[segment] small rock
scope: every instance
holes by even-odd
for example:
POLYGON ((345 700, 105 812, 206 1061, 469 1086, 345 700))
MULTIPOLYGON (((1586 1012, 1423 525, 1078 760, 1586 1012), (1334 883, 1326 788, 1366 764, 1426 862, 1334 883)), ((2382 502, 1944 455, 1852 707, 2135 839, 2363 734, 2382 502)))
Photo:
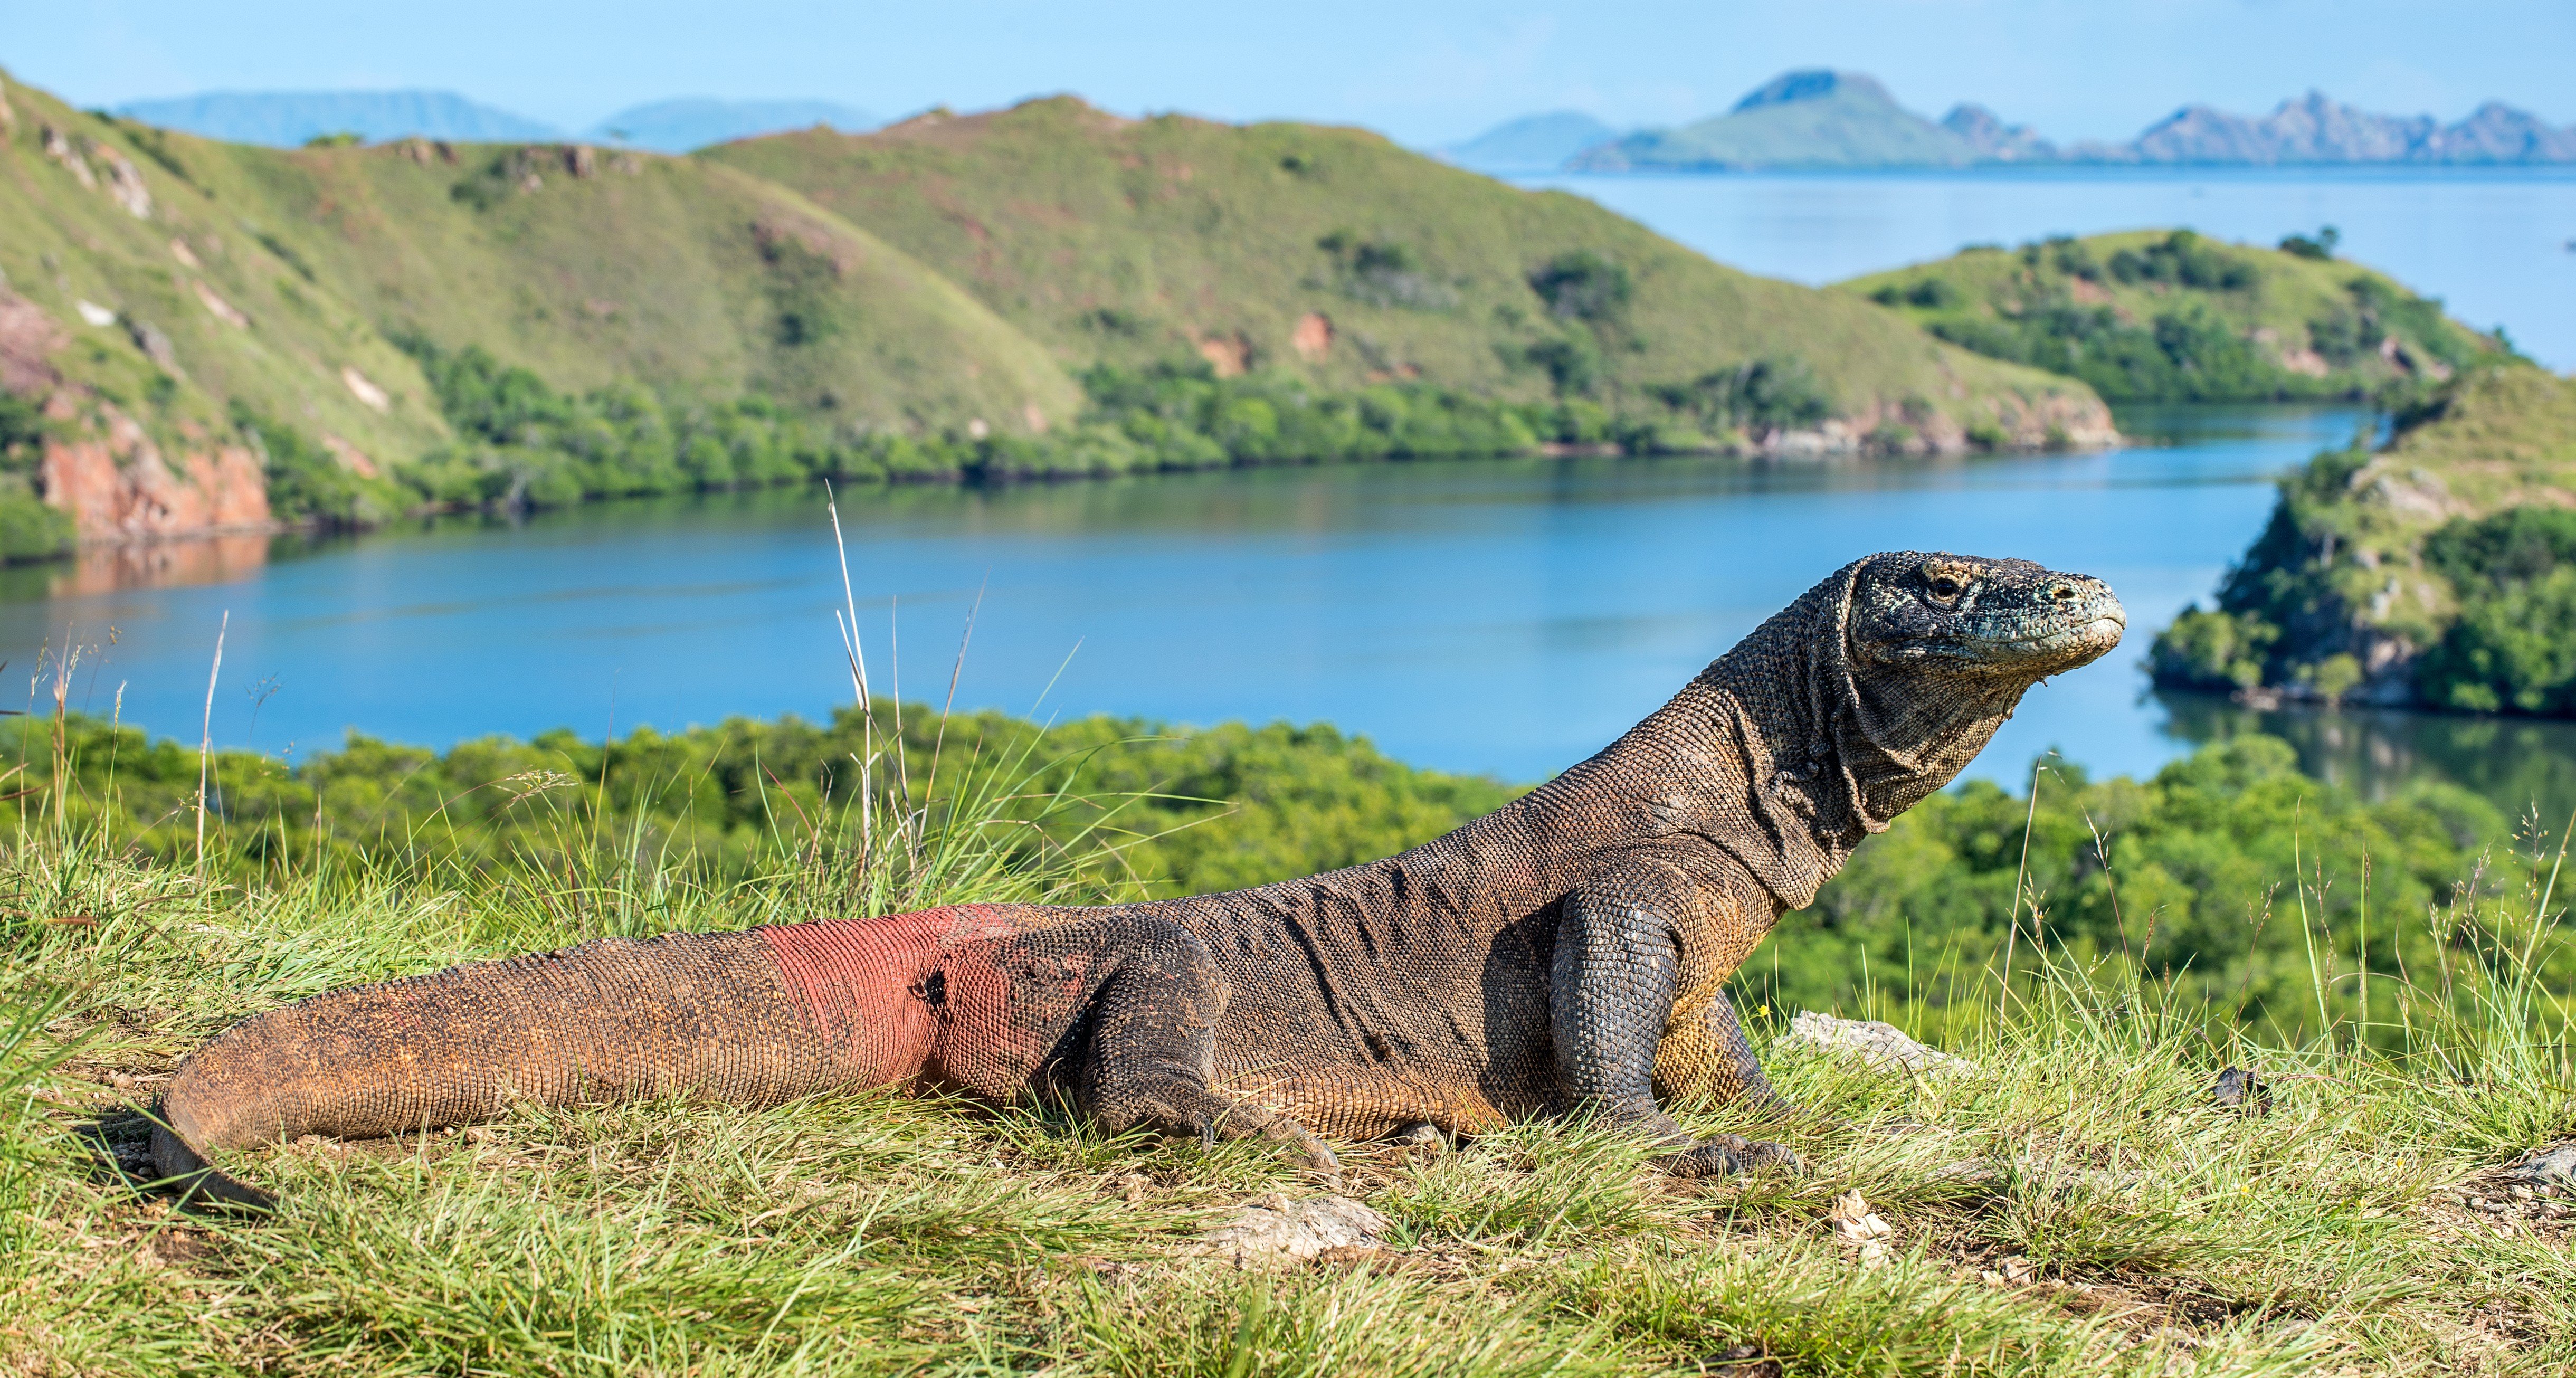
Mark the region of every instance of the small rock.
POLYGON ((2211 1103, 2219 1108, 2257 1116, 2268 1115, 2273 1105, 2270 1087, 2246 1069, 2230 1066, 2220 1072, 2209 1093, 2211 1103))
POLYGON ((1774 1041, 1773 1050, 1852 1055, 1874 1070, 1900 1069, 1913 1074, 1975 1072, 1975 1063, 1926 1047, 1886 1022, 1843 1019, 1810 1011, 1801 1011, 1792 1019, 1789 1031, 1774 1041))
POLYGON ((1379 1248, 1393 1226, 1385 1217, 1358 1201, 1336 1195, 1295 1201, 1278 1192, 1249 1200, 1234 1218, 1200 1235, 1185 1252, 1229 1257, 1238 1267, 1251 1268, 1312 1261, 1328 1251, 1379 1248))
POLYGON ((1875 1268, 1887 1261, 1890 1251, 1887 1241, 1892 1235, 1892 1228, 1884 1218, 1875 1213, 1857 1189, 1838 1196, 1827 1214, 1837 1236, 1859 1247, 1863 1267, 1875 1268))
POLYGON ((2576 1142, 2567 1142, 2548 1149, 2536 1151, 2506 1168, 2505 1174, 2522 1182, 2576 1185, 2576 1142))
POLYGON ((2029 1282, 2036 1274, 2036 1268, 2026 1256, 2012 1255, 1999 1260, 1998 1271, 2005 1284, 2017 1286, 2029 1282))

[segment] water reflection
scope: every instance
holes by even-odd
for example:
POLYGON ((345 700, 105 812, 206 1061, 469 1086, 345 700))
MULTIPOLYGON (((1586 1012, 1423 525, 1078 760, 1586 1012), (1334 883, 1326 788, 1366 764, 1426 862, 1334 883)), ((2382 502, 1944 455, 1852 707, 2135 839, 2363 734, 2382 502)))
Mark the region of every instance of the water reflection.
POLYGON ((2179 740, 2196 744, 2257 732, 2285 739, 2298 751, 2303 771, 2354 789, 2367 799, 2383 800, 2420 780, 2448 780, 2487 798, 2511 821, 2535 811, 2550 832, 2563 828, 2576 803, 2576 722, 2363 710, 2328 710, 2305 705, 2258 710, 2215 695, 2159 692, 2151 699, 2168 716, 2165 730, 2179 740))
POLYGON ((68 560, 54 563, 10 566, 0 570, 0 600, 13 602, 73 598, 117 592, 233 582, 257 575, 270 560, 273 548, 299 545, 299 538, 236 534, 150 543, 84 547, 68 560))

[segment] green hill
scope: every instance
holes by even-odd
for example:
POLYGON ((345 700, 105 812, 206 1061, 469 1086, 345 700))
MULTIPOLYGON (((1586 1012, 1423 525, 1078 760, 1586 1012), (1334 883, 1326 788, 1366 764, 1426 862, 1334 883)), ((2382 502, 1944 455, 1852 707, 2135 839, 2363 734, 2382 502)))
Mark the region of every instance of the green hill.
POLYGON ((2394 437, 2376 453, 2359 448, 2321 454, 2287 480, 2269 524, 2220 588, 2214 610, 2189 609, 2156 640, 2151 669, 2165 687, 2576 717, 2576 381, 2516 366, 2478 368, 2400 416, 2394 437))
POLYGON ((1727 114, 1673 129, 1643 131, 1578 154, 1568 166, 1577 171, 1712 171, 1804 167, 1962 166, 1987 160, 1978 147, 1959 134, 1903 108, 1881 84, 1866 75, 1828 71, 1788 72, 1748 94, 1727 114))
POLYGON ((2028 243, 2015 251, 1979 246, 1940 261, 1857 278, 1837 287, 1890 308, 1945 339, 1982 354, 2082 379, 2114 401, 2257 400, 2362 396, 2392 383, 2438 382, 2469 363, 2501 354, 2503 343, 2446 317, 2440 300, 2421 297, 2381 273, 2330 257, 2332 241, 2293 236, 2278 251, 2218 241, 2181 231, 2138 231, 2028 243))
POLYGON ((1968 430, 2000 426, 2020 443, 2038 443, 2051 426, 2080 431, 2108 425, 2088 393, 1948 349, 1850 299, 1728 270, 1578 196, 1521 190, 1411 153, 1365 131, 1283 123, 1236 127, 1173 115, 1131 123, 1062 96, 980 116, 933 113, 867 136, 808 131, 730 144, 695 155, 787 185, 937 268, 1075 367, 1105 363, 1134 368, 1194 353, 1223 374, 1268 367, 1335 389, 1410 378, 1512 399, 1583 393, 1629 401, 1766 359, 1793 359, 1812 371, 1855 434, 1903 424, 1957 445, 1968 430))
POLYGON ((0 396, 0 558, 54 553, 73 534, 106 541, 309 520, 360 526, 415 508, 554 504, 598 496, 801 480, 1075 474, 1293 459, 1524 452, 1546 440, 1667 449, 1938 450, 2094 440, 2109 434, 2108 412, 2086 388, 1948 347, 1861 301, 1731 272, 1574 196, 1521 192, 1349 130, 1113 119, 1065 98, 964 120, 932 115, 868 138, 809 131, 673 158, 563 144, 268 148, 219 143, 79 111, 20 87, 0 122, 0 396))

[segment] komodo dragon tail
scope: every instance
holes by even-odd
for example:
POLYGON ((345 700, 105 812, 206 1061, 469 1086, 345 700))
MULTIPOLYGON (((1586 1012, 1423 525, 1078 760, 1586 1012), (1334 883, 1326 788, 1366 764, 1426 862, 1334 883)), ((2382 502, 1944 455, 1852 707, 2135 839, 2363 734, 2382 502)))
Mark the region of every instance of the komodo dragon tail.
POLYGON ((330 992, 238 1023, 203 1046, 179 1067, 158 1109, 151 1150, 157 1169, 201 1196, 253 1206, 270 1205, 269 1195, 212 1167, 207 1155, 314 1134, 343 1138, 378 1137, 493 1118, 514 1099, 549 1105, 616 1102, 679 1094, 754 1106, 903 1075, 907 1029, 828 1030, 814 1015, 816 957, 824 959, 848 1013, 873 1013, 889 970, 841 938, 850 926, 829 922, 735 933, 602 940, 559 952, 464 965, 434 974, 330 992))

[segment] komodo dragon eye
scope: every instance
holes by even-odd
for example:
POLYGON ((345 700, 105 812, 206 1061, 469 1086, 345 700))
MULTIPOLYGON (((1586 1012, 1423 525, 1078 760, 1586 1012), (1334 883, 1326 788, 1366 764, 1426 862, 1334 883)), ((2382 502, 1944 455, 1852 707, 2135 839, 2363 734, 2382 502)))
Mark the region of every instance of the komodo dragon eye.
POLYGON ((1928 576, 1925 587, 1927 592, 1935 601, 1946 603, 1955 601, 1967 587, 1961 578, 1949 572, 1934 572, 1928 576))

